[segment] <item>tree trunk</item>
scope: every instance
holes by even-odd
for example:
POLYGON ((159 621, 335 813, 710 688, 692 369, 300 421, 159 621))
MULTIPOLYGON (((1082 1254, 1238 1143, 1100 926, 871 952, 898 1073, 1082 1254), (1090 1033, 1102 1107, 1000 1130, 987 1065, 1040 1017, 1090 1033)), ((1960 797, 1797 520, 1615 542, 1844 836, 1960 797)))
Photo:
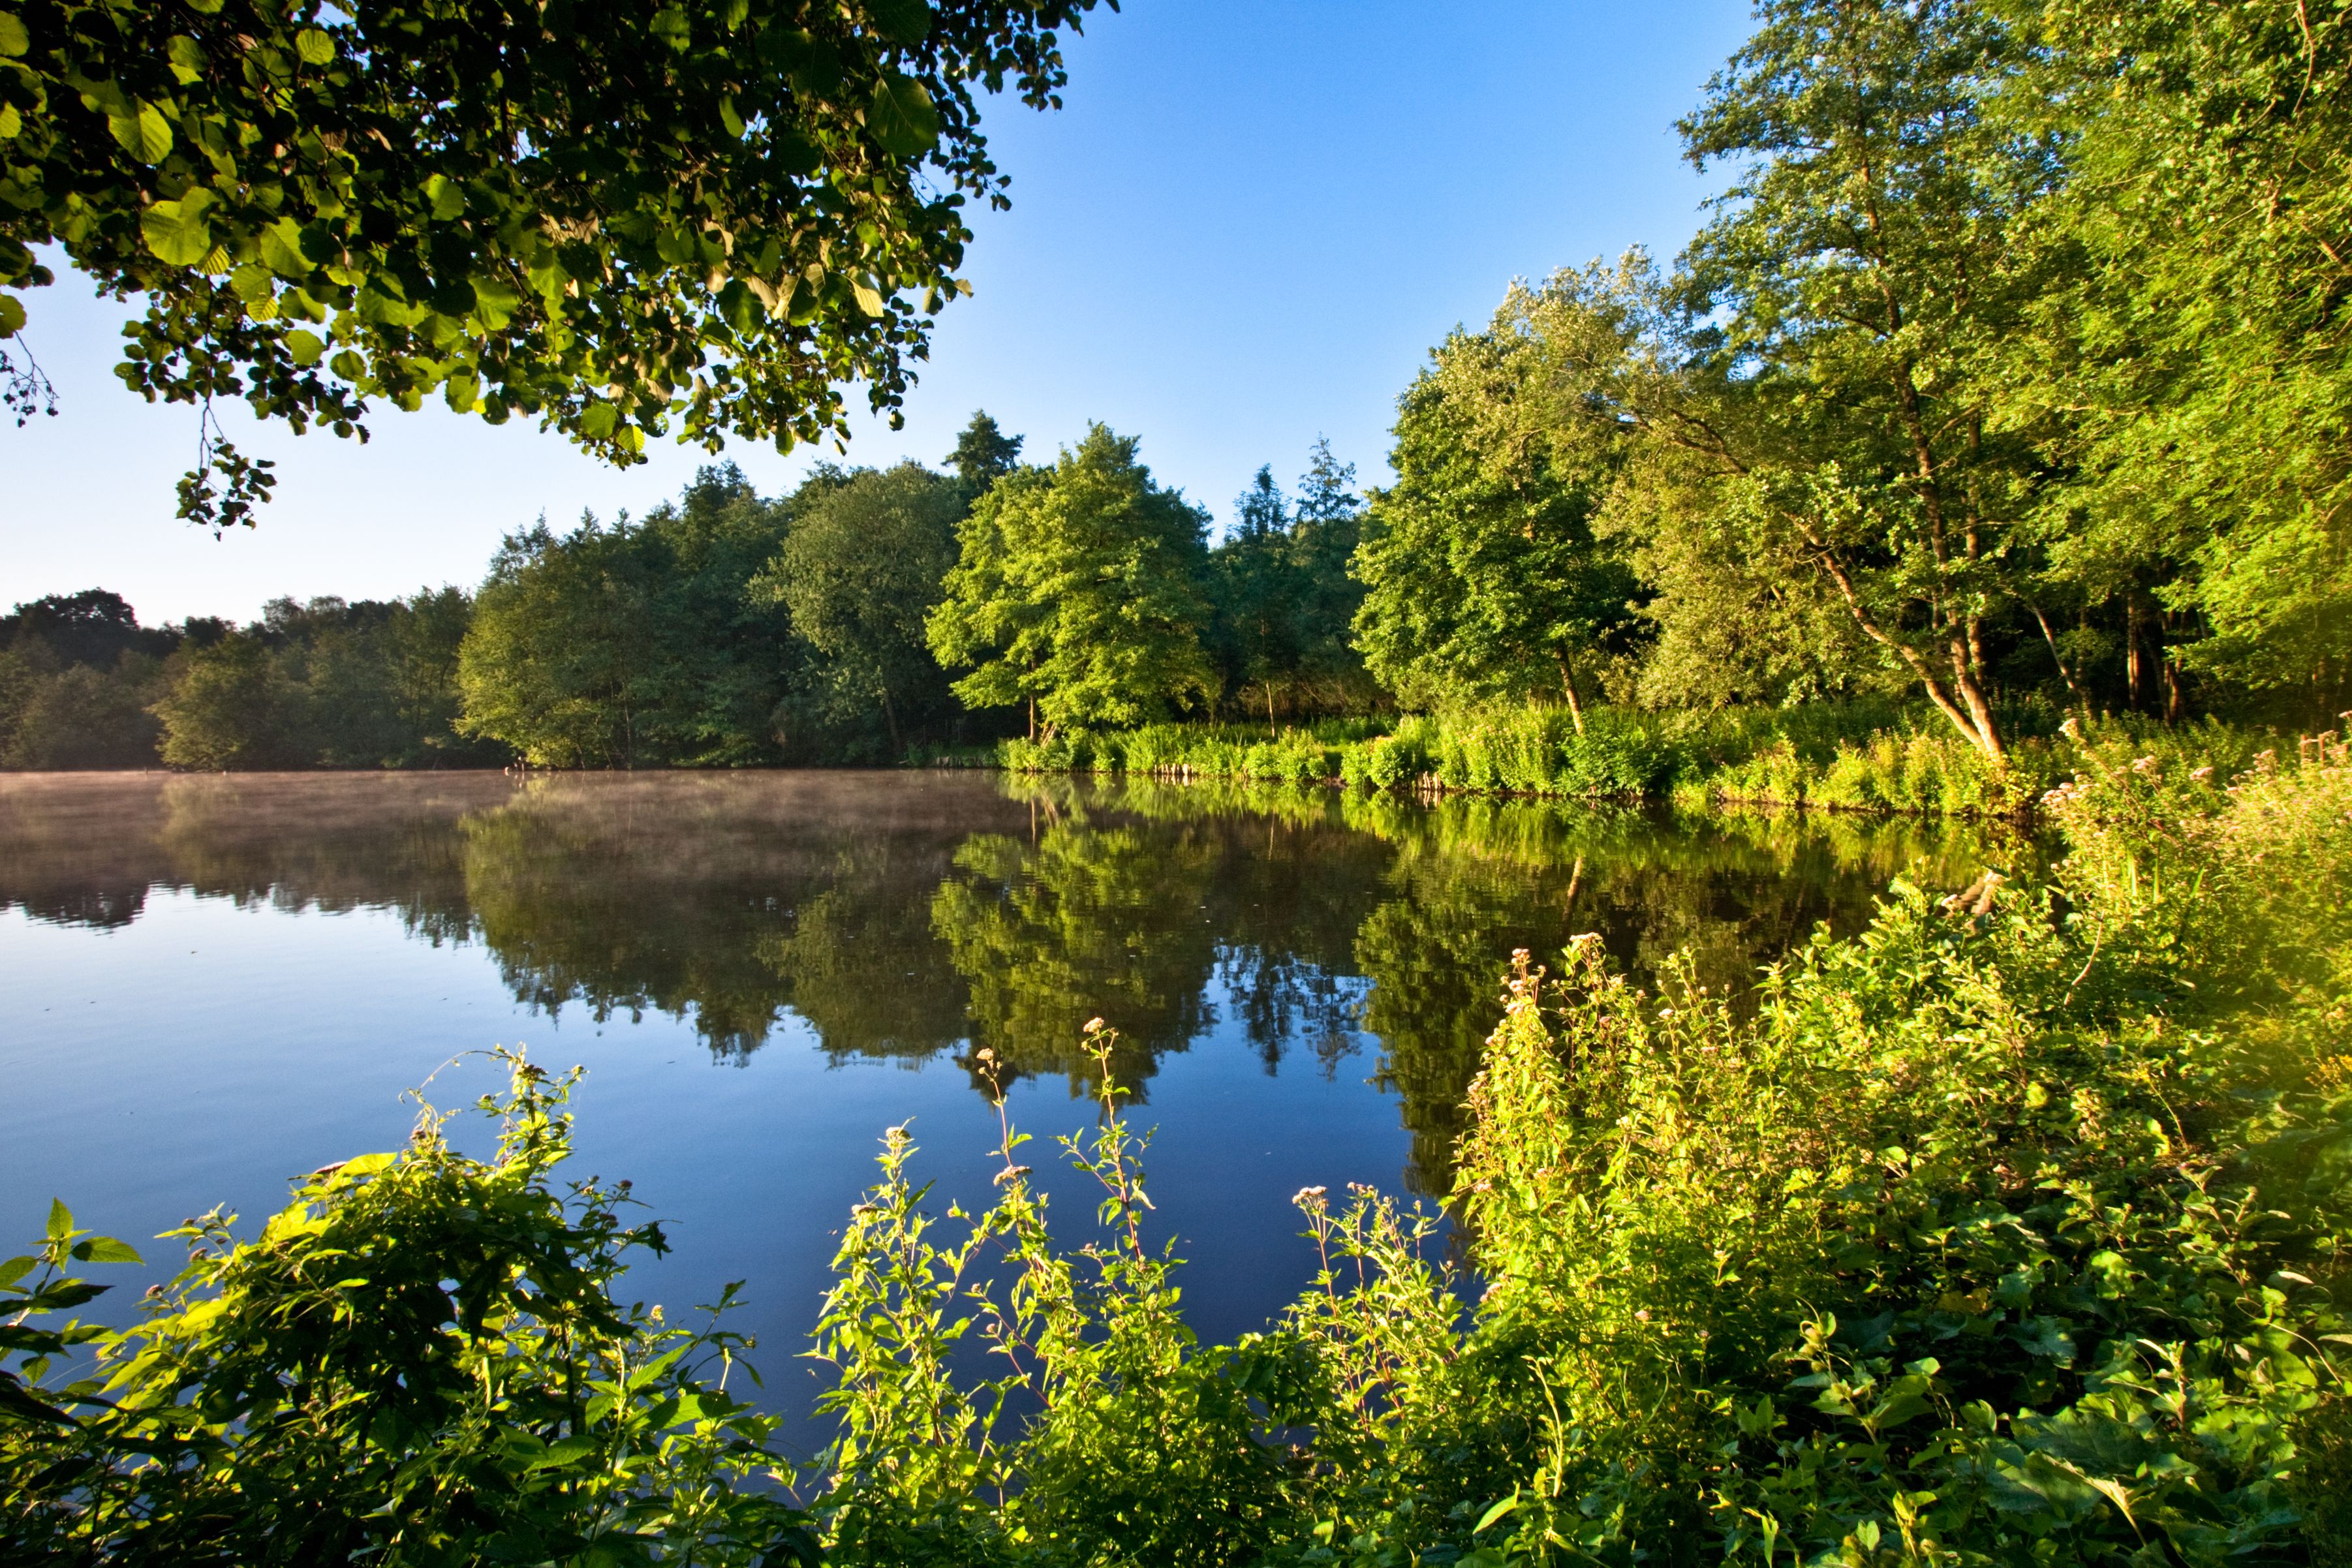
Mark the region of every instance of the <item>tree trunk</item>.
POLYGON ((1580 705, 1569 658, 1563 651, 1556 654, 1566 699, 1570 711, 1574 732, 1580 737, 1586 732, 1580 708, 1580 705))
POLYGON ((2137 594, 2127 589, 2125 596, 2126 650, 2127 705, 2134 711, 2140 709, 2143 675, 2141 640, 2141 614, 2137 594))
POLYGON ((1034 693, 1028 699, 1028 724, 1027 737, 1033 744, 1035 740, 1037 734, 1036 709, 1036 700, 1034 693))
POLYGON ((2087 721, 2091 711, 2089 700, 2079 682, 2075 673, 2061 653, 2049 622, 2036 604, 2027 600, 2027 607, 2035 619, 2063 682, 2087 721))

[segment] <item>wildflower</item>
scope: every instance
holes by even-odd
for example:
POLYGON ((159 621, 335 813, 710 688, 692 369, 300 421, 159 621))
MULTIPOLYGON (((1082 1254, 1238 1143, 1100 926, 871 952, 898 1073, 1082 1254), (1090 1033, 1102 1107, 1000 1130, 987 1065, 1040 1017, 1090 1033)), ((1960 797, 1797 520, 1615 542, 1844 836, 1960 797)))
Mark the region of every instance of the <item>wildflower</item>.
POLYGON ((2158 758, 2151 755, 2137 758, 2131 765, 2133 771, 2145 774, 2151 774, 2158 770, 2161 765, 2158 758))
POLYGON ((1032 1173, 1033 1167, 1025 1165, 1016 1165, 1005 1167, 994 1177, 994 1184, 1000 1186, 1032 1173))
POLYGON ((1651 1314, 1647 1309, 1639 1309, 1633 1314, 1635 1321, 1643 1322, 1650 1322, 1651 1314))
POLYGON ((1291 1201, 1296 1207, 1321 1209, 1325 1205, 1328 1187, 1318 1185, 1302 1187, 1294 1196, 1291 1201))
POLYGON ((2210 779, 2215 770, 2211 765, 2206 765, 2192 770, 2190 777, 2197 781, 2201 782, 2210 779))
POLYGON ((1106 1028, 1106 1021, 1100 1015, 1088 1019, 1084 1028, 1084 1033, 1092 1034, 1101 1030, 1106 1028))

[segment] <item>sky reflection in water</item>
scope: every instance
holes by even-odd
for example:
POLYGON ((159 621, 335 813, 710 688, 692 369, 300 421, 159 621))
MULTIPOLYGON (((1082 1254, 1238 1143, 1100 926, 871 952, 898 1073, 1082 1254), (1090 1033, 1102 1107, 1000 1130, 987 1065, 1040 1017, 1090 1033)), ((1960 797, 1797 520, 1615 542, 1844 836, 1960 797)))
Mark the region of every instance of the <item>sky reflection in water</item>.
MULTIPOLYGON (((1530 802, 1418 803, 1337 794, 899 773, 715 775, 51 776, 0 779, 0 1226, 28 1240, 53 1193, 97 1228, 138 1239, 218 1202, 257 1218, 281 1203, 288 1174, 401 1141, 415 1112, 398 1096, 431 1075, 436 1103, 459 1105, 492 1085, 476 1049, 522 1041, 541 1064, 589 1066, 580 1101, 583 1159, 676 1220, 677 1254, 632 1278, 649 1297, 680 1307, 742 1278, 772 1397, 797 1411, 809 1384, 798 1364, 840 1218, 867 1178, 880 1130, 911 1116, 940 1201, 985 1194, 994 1124, 967 1066, 984 1045, 1024 1074, 1012 1111, 1030 1132, 1067 1133, 1090 1120, 1080 1026, 1099 1014, 1121 1032, 1117 1068, 1153 1125, 1152 1196, 1188 1258, 1187 1299, 1207 1334, 1260 1327, 1308 1270, 1286 1198, 1300 1186, 1359 1181, 1442 1194, 1461 1102, 1514 947, 1545 958, 1590 930, 1644 984, 1680 948, 1707 985, 1738 988, 1822 921, 1851 930, 1895 874, 1956 886, 2022 849, 1974 830, 1841 818, 1673 818, 1530 802)), ((1079 1232, 1088 1207, 1063 1182, 1059 1226, 1079 1232)))

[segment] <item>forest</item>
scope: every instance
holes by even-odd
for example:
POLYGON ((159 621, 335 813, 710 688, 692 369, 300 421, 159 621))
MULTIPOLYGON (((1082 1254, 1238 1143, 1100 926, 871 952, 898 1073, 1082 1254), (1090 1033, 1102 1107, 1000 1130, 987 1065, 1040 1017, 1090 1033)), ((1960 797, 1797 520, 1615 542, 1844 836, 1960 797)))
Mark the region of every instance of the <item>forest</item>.
POLYGON ((1097 424, 1046 462, 979 413, 939 469, 817 466, 786 497, 761 498, 725 463, 649 515, 510 535, 474 591, 432 591, 396 604, 279 601, 255 625, 143 629, 102 591, 23 604, 0 627, 0 758, 9 767, 446 767, 514 759, 564 768, 902 761, 1014 735, 1030 741, 1180 719, 1304 723, 1319 717, 1560 707, 1578 734, 1591 708, 1647 715, 1892 703, 1995 768, 2071 711, 2323 727, 2352 699, 2352 362, 2345 35, 2277 9, 2051 5, 1774 6, 1678 127, 1688 160, 1728 182, 1673 266, 1637 252, 1511 285, 1492 320, 1449 332, 1398 400, 1389 484, 1360 490, 1353 467, 1318 442, 1289 494, 1265 465, 1223 523, 1153 479, 1138 437, 1097 424))

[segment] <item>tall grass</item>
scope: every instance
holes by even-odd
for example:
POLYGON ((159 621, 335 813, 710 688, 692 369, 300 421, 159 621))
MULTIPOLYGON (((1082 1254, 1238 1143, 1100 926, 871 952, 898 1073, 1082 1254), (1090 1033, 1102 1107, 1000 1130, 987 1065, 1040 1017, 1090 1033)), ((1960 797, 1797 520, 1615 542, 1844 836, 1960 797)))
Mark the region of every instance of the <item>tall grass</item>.
POLYGON ((1864 703, 1663 714, 1591 709, 1580 731, 1564 708, 1510 706, 1385 719, 1328 721, 1269 736, 1253 727, 1163 724, 1126 731, 1074 731, 999 743, 995 765, 1013 772, 1119 774, 1182 780, 1230 779, 1342 784, 1357 789, 1587 799, 1667 799, 1695 810, 1726 803, 1971 817, 2020 817, 2077 767, 2084 743, 2122 737, 2151 755, 2192 757, 2231 773, 2274 738, 2210 722, 2174 729, 2135 718, 2099 719, 2087 730, 2042 706, 2021 705, 2003 713, 2009 756, 1998 764, 1959 737, 1933 710, 1864 703))

